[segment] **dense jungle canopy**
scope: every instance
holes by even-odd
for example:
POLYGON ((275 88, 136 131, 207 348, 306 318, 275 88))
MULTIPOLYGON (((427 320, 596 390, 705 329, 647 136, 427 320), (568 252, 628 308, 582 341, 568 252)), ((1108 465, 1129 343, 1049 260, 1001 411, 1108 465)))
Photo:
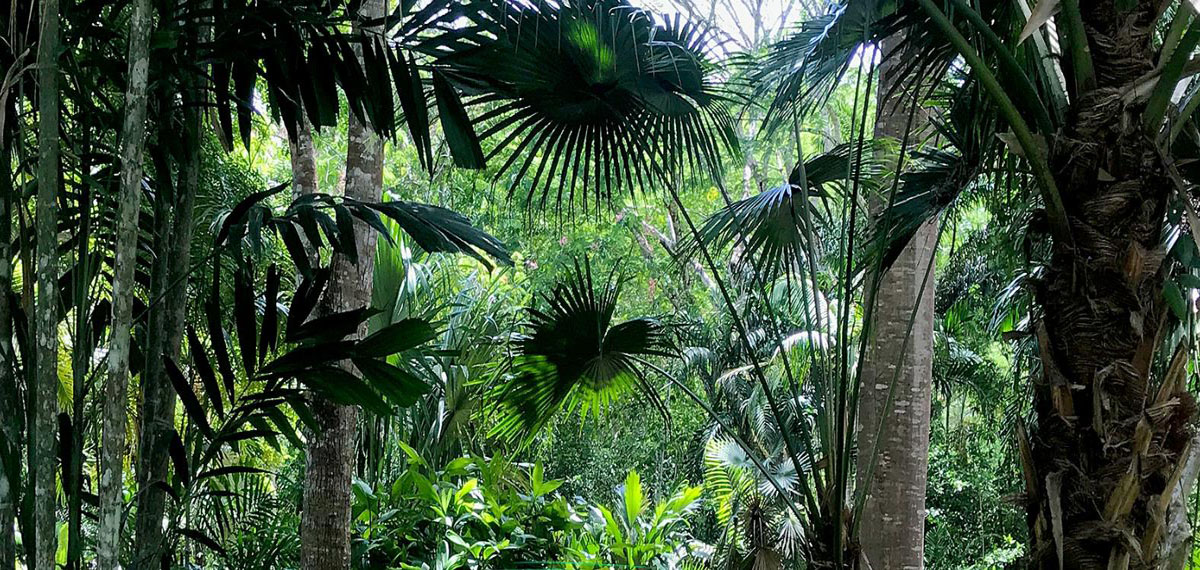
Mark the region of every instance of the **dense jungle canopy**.
POLYGON ((482 569, 877 570, 949 569, 1178 570, 1200 566, 1197 407, 1200 306, 1200 4, 1183 0, 9 0, 0 12, 0 217, 0 569, 482 569))

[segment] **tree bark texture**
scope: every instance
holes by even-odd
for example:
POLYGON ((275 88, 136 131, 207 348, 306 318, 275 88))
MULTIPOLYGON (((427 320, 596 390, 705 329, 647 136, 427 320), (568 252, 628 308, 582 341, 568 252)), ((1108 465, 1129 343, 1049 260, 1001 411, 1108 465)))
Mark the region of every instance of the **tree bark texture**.
POLYGON ((59 100, 57 55, 59 50, 59 6, 57 0, 43 0, 42 7, 37 61, 38 73, 38 132, 39 154, 36 207, 37 275, 36 320, 36 403, 31 440, 34 464, 34 482, 33 519, 35 532, 33 570, 50 570, 54 568, 57 545, 56 520, 56 454, 58 375, 58 315, 59 311, 58 282, 59 272, 57 250, 58 187, 60 168, 59 131, 59 100))
POLYGON ((1168 198, 1173 186, 1168 167, 1140 120, 1145 103, 1123 103, 1122 93, 1156 66, 1152 35, 1159 3, 1143 0, 1127 7, 1117 0, 1091 3, 1080 10, 1095 70, 1095 87, 1078 89, 1064 127, 1055 137, 1051 165, 1066 208, 1073 243, 1055 240, 1051 262, 1035 290, 1043 315, 1033 326, 1041 352, 1042 369, 1034 382, 1036 423, 1031 434, 1020 439, 1032 542, 1031 563, 1037 568, 1101 569, 1166 569, 1171 555, 1163 538, 1172 519, 1171 497, 1194 476, 1184 477, 1197 404, 1187 392, 1186 346, 1155 359, 1171 320, 1162 296, 1164 250, 1161 237, 1168 198))
MULTIPOLYGON (((301 570, 346 570, 350 568, 351 480, 355 462, 355 436, 358 413, 357 408, 339 405, 317 397, 313 403, 313 412, 321 429, 309 441, 301 523, 301 570)), ((335 255, 332 261, 332 278, 319 307, 319 312, 325 314, 368 306, 371 299, 376 234, 367 224, 355 224, 355 234, 358 262, 352 265, 343 255, 335 255)), ((352 113, 349 121, 345 181, 345 196, 359 200, 376 202, 380 200, 382 188, 383 140, 372 127, 355 118, 352 113)), ((384 13, 383 0, 365 0, 360 7, 359 18, 363 20, 382 17, 384 13)), ((355 29, 362 33, 363 41, 382 41, 377 27, 366 28, 356 25, 355 29)), ((365 322, 357 334, 361 336, 366 330, 365 322)), ((350 363, 342 363, 353 373, 350 363)))
POLYGON ((297 130, 296 140, 289 140, 293 196, 297 197, 318 192, 316 154, 312 134, 312 127, 306 116, 301 113, 300 124, 297 130))
MULTIPOLYGON (((858 534, 861 555, 871 570, 923 569, 925 507, 931 403, 933 329, 934 259, 937 243, 937 222, 935 217, 920 228, 889 269, 878 276, 878 285, 869 297, 874 311, 870 339, 861 373, 857 433, 858 449, 857 486, 868 488, 858 534)), ((879 68, 879 115, 875 127, 876 138, 902 139, 909 124, 910 99, 903 89, 893 89, 896 79, 892 70, 894 58, 886 58, 879 68)), ((890 38, 881 45, 885 55, 900 44, 900 38, 890 38)), ((877 201, 877 213, 886 207, 886 197, 877 201)), ((915 132, 921 130, 916 117, 911 126, 915 132)))
POLYGON ((128 392, 135 270, 137 262, 138 215, 140 206, 149 62, 149 40, 152 24, 150 0, 137 0, 130 22, 128 64, 129 77, 125 100, 125 114, 120 143, 121 165, 112 292, 112 322, 103 408, 99 493, 99 521, 97 529, 97 563, 100 570, 110 570, 118 567, 121 545, 120 535, 124 519, 124 461, 126 447, 128 392))

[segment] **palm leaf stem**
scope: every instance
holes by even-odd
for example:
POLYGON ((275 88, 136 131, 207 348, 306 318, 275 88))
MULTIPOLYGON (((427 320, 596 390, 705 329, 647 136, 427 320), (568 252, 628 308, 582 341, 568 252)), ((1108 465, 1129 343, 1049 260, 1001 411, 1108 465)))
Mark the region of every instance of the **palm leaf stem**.
MULTIPOLYGON (((699 230, 682 202, 674 185, 666 184, 670 195, 680 211, 681 216, 699 245, 699 249, 712 274, 713 279, 729 311, 740 340, 749 354, 753 354, 753 348, 748 330, 724 281, 721 277, 716 264, 706 246, 702 242, 699 230)), ((784 417, 777 400, 769 388, 764 371, 757 358, 750 358, 755 377, 763 391, 772 413, 776 419, 784 417)), ((802 472, 799 456, 789 430, 785 429, 781 426, 781 431, 789 458, 796 467, 798 472, 802 472)), ((804 495, 809 504, 810 512, 819 513, 818 502, 808 486, 803 485, 804 495)))
POLYGON ((1027 108, 1032 110, 1038 130, 1046 135, 1055 132, 1047 108, 1043 105, 1031 80, 1022 68, 1011 51, 1006 47, 1001 39, 984 20, 981 15, 963 0, 950 0, 956 9, 965 15, 967 19, 997 55, 1004 75, 1027 108))
POLYGON ((1157 135, 1161 126, 1177 84, 1184 71, 1185 65, 1189 60, 1192 52, 1200 41, 1200 24, 1193 23, 1181 39, 1177 47, 1165 63, 1143 112, 1143 126, 1147 135, 1153 137, 1157 135))
MULTIPOLYGON (((799 120, 793 113, 793 134, 797 150, 798 160, 799 185, 804 206, 801 210, 805 239, 812 249, 807 256, 810 283, 813 289, 813 303, 811 308, 807 298, 801 299, 804 303, 806 321, 811 323, 815 322, 818 331, 825 331, 816 289, 817 285, 816 248, 816 242, 812 230, 812 216, 807 206, 809 202, 810 192, 808 177, 803 155, 803 148, 799 131, 799 120), (810 310, 815 315, 810 315, 810 310)), ((810 357, 813 361, 814 367, 822 371, 826 376, 826 384, 828 380, 828 367, 816 367, 817 361, 815 352, 811 351, 810 357)), ((820 470, 813 468, 813 474, 818 489, 826 488, 820 478, 820 470)), ((827 349, 824 353, 827 361, 830 355, 827 349)))
POLYGON ((938 28, 965 59, 987 93, 1011 127, 1030 164, 1043 196, 1054 237, 1067 243, 1072 243, 1071 233, 1064 206, 1046 158, 1020 113, 982 58, 932 0, 918 0, 938 28))
POLYGON ((1086 91, 1095 87, 1094 69, 1080 10, 1078 0, 1062 0, 1061 13, 1064 17, 1064 30, 1067 36, 1071 53, 1072 65, 1076 81, 1076 87, 1078 91, 1086 91))
MULTIPOLYGON (((861 376, 862 358, 858 362, 853 377, 849 368, 850 326, 840 326, 839 331, 842 337, 840 344, 840 373, 838 380, 843 384, 836 394, 836 424, 835 458, 838 462, 835 473, 836 497, 840 499, 846 496, 849 478, 854 419, 858 408, 849 404, 858 400, 858 383, 851 380, 861 376)), ((853 248, 861 183, 861 174, 867 118, 870 106, 868 102, 874 86, 874 73, 868 73, 865 89, 863 93, 862 115, 858 123, 858 148, 854 158, 855 166, 847 171, 852 177, 849 211, 849 223, 846 232, 846 255, 843 278, 845 285, 840 324, 847 325, 850 321, 850 303, 853 287, 854 255, 853 248)), ((836 567, 841 568, 844 562, 844 534, 838 523, 830 530, 832 534, 832 551, 836 567)), ((874 54, 869 65, 873 69, 875 65, 874 54)), ((864 62, 860 60, 860 82, 864 62)))

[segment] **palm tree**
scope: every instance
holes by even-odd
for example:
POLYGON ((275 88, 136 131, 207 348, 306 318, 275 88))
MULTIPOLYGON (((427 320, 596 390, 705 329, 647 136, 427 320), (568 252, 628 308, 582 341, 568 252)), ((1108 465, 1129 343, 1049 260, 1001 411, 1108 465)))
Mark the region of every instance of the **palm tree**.
MULTIPOLYGON (((351 481, 355 466, 355 439, 359 409, 317 397, 311 406, 318 426, 309 443, 305 476, 303 511, 300 525, 301 545, 300 565, 303 570, 334 570, 348 568, 351 563, 351 481)), ((354 255, 336 255, 332 261, 333 278, 320 307, 321 315, 370 306, 376 237, 374 228, 359 223, 353 236, 354 255)), ((383 141, 378 131, 359 118, 352 116, 347 127, 347 146, 345 196, 363 202, 379 202, 382 193, 383 141)), ((369 0, 361 4, 354 20, 355 29, 364 40, 358 55, 373 52, 382 42, 378 26, 368 23, 384 16, 384 3, 380 0, 369 0)), ((365 331, 365 322, 356 333, 361 336, 365 331)))
POLYGON ((58 402, 58 250, 59 126, 58 58, 59 54, 59 6, 57 0, 41 2, 40 23, 37 56, 39 94, 38 101, 38 171, 36 213, 37 259, 36 341, 36 404, 33 415, 34 435, 31 439, 34 494, 33 505, 34 537, 28 538, 34 542, 33 567, 40 570, 51 568, 55 565, 57 548, 56 515, 56 455, 54 451, 58 402))
POLYGON ((125 118, 122 130, 121 191, 114 259, 112 332, 108 354, 108 379, 105 386, 102 457, 100 471, 100 522, 97 533, 97 562, 99 567, 106 570, 118 568, 120 551, 120 532, 124 517, 124 462, 128 399, 129 365, 133 319, 134 273, 137 262, 138 217, 140 206, 149 62, 149 39, 152 20, 149 0, 142 0, 136 3, 130 20, 128 70, 125 118))
MULTIPOLYGON (((846 8, 874 14, 871 38, 900 29, 943 56, 962 58, 987 101, 996 108, 1011 148, 1021 155, 1044 207, 1033 218, 1030 232, 1051 244, 1041 277, 1032 282, 1037 306, 1028 331, 1040 347, 1041 373, 1034 383, 1035 422, 1032 431, 1019 430, 1031 537, 1030 554, 1034 566, 1085 568, 1117 567, 1164 568, 1179 564, 1187 524, 1176 524, 1183 505, 1175 497, 1185 495, 1193 482, 1184 472, 1194 449, 1187 426, 1196 414, 1183 369, 1191 348, 1169 340, 1185 312, 1165 285, 1173 271, 1173 258, 1163 255, 1162 238, 1172 211, 1192 223, 1191 183, 1172 158, 1183 146, 1171 144, 1191 121, 1192 97, 1173 104, 1172 97, 1200 37, 1189 7, 1163 12, 1155 2, 1099 2, 1083 10, 1075 1, 1043 2, 1032 12, 1001 2, 975 6, 959 1, 918 0, 898 3, 891 13, 878 13, 872 2, 849 3, 846 8), (1042 27, 1054 22, 1063 44, 1062 66, 1052 57, 1042 27), (1023 36, 1034 36, 1035 42, 1017 44, 1023 36)), ((941 200, 932 200, 925 213, 941 211, 941 200)), ((893 209, 914 211, 913 205, 896 202, 893 209)))

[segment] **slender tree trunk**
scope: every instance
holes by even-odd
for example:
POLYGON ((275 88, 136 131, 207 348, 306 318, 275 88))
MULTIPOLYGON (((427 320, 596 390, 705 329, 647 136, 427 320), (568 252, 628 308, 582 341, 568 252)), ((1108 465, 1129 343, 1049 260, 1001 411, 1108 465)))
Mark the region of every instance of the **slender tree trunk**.
MULTIPOLYGON (((195 92, 185 86, 183 90, 184 157, 180 165, 175 197, 160 196, 160 215, 165 217, 159 221, 161 251, 166 252, 156 263, 155 272, 162 276, 155 284, 153 297, 161 304, 151 309, 151 331, 146 345, 152 347, 143 376, 142 440, 139 449, 139 492, 141 497, 136 524, 137 551, 134 562, 134 569, 151 570, 158 567, 168 553, 165 548, 162 521, 166 509, 165 492, 152 486, 157 481, 166 481, 169 445, 175 426, 176 394, 164 376, 164 359, 178 360, 186 314, 194 199, 198 184, 200 162, 199 113, 195 92)), ((168 169, 157 176, 170 176, 168 169)), ((159 136, 173 136, 164 131, 159 136)))
POLYGON ((152 24, 149 0, 137 0, 130 23, 128 65, 129 79, 127 86, 125 116, 121 136, 121 167, 112 292, 112 322, 108 362, 108 375, 103 406, 103 429, 100 469, 100 518, 97 533, 97 562, 100 570, 109 570, 118 568, 121 544, 120 537, 123 520, 124 460, 126 447, 128 392, 134 286, 134 275, 137 262, 138 215, 140 204, 147 96, 149 60, 148 42, 152 24))
MULTIPOLYGON (((159 554, 163 537, 162 521, 165 505, 164 491, 154 483, 165 482, 167 466, 165 461, 155 461, 166 456, 170 430, 174 428, 174 400, 164 372, 163 349, 166 344, 167 285, 169 281, 169 248, 172 225, 170 219, 170 204, 173 200, 169 191, 172 173, 162 148, 155 148, 155 174, 159 187, 154 203, 154 250, 157 254, 152 264, 148 316, 148 328, 142 345, 145 359, 141 373, 141 403, 137 460, 137 514, 135 522, 134 554, 131 567, 135 570, 149 570, 160 566, 159 554)), ((169 136, 165 125, 170 122, 164 117, 160 121, 158 137, 169 136)), ((165 109, 168 101, 159 94, 160 108, 165 109)))
POLYGON ((57 226, 58 208, 57 199, 60 167, 59 134, 59 99, 57 58, 59 49, 59 6, 57 0, 43 0, 37 62, 39 95, 39 155, 36 208, 37 274, 36 320, 36 403, 31 440, 35 473, 33 479, 34 490, 33 511, 35 542, 33 565, 34 570, 50 570, 54 568, 56 551, 56 426, 58 382, 58 289, 57 226))
POLYGON ((1174 187, 1167 164, 1140 122, 1144 103, 1123 103, 1121 94, 1155 68, 1154 27, 1160 2, 1105 0, 1080 8, 1094 66, 1096 87, 1081 86, 1072 100, 1065 127, 1057 134, 1051 164, 1067 213, 1073 243, 1055 240, 1051 261, 1035 292, 1044 316, 1032 326, 1041 350, 1042 372, 1034 381, 1036 424, 1030 438, 1021 440, 1031 533, 1031 562, 1038 568, 1105 569, 1180 568, 1166 535, 1185 530, 1171 497, 1186 493, 1195 474, 1187 475, 1189 458, 1197 451, 1189 430, 1196 417, 1196 400, 1188 393, 1186 363, 1190 350, 1184 339, 1173 355, 1155 355, 1173 324, 1163 297, 1162 234, 1168 198, 1174 187))
POLYGON ((289 141, 291 166, 292 170, 292 184, 293 196, 297 197, 318 192, 316 157, 311 125, 302 112, 302 116, 297 131, 297 140, 289 141))
POLYGON ((5 170, 0 173, 0 249, 0 432, 9 446, 0 457, 0 568, 7 569, 15 567, 16 553, 14 526, 17 500, 15 482, 9 480, 8 474, 10 470, 20 473, 20 416, 22 412, 14 369, 15 355, 12 339, 12 268, 11 264, 12 212, 12 191, 11 156, 6 145, 0 144, 0 161, 5 162, 5 170))
MULTIPOLYGON (((318 397, 313 403, 313 412, 321 428, 309 442, 301 524, 301 570, 347 570, 350 566, 350 487, 355 461, 355 433, 358 413, 356 408, 336 404, 318 397)), ((371 299, 376 233, 365 224, 355 224, 355 234, 358 262, 352 265, 344 256, 334 255, 333 276, 319 309, 325 314, 369 305, 371 299)), ((383 141, 373 128, 354 118, 352 113, 348 127, 345 196, 364 201, 380 201, 382 187, 383 141)), ((382 0, 365 0, 360 7, 359 19, 381 18, 384 14, 382 0)), ((381 41, 376 27, 365 29, 356 25, 368 42, 381 41)), ((365 333, 365 323, 357 333, 365 333)))
MULTIPOLYGON (((89 373, 91 366, 92 351, 88 349, 92 342, 89 324, 90 288, 99 266, 94 266, 91 248, 93 197, 90 187, 85 185, 79 191, 78 208, 79 227, 75 238, 77 242, 75 268, 71 285, 74 298, 74 329, 71 349, 72 399, 70 415, 60 414, 60 429, 67 428, 62 435, 62 445, 66 447, 63 458, 62 475, 63 487, 67 505, 67 548, 66 569, 77 570, 81 567, 83 551, 82 527, 84 482, 83 476, 84 436, 89 422, 85 412, 89 389, 89 373)), ((80 163, 81 172, 89 172, 88 133, 85 133, 80 163)))
MULTIPOLYGON (((878 284, 869 297, 874 310, 871 337, 861 375, 859 405, 857 486, 867 486, 867 499, 862 512, 858 535, 864 567, 876 570, 922 569, 923 563, 925 505, 931 401, 934 279, 932 272, 937 236, 936 219, 925 224, 886 272, 878 276, 878 284)), ((875 137, 902 139, 908 126, 908 99, 901 90, 892 90, 896 80, 892 70, 893 58, 886 59, 879 69, 879 117, 875 126, 875 137)), ((897 37, 883 43, 884 54, 899 44, 897 37)), ((887 205, 880 201, 877 210, 887 205)))

